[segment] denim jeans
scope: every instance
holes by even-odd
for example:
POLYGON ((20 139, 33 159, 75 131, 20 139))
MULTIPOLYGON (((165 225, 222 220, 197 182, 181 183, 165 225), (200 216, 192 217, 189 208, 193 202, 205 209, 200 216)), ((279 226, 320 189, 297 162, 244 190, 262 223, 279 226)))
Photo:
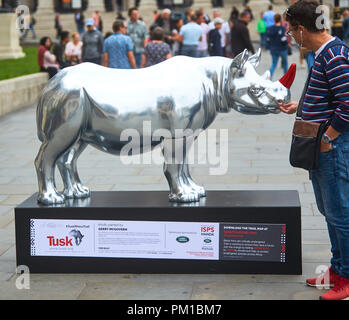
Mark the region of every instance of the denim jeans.
POLYGON ((138 68, 140 68, 142 59, 142 53, 136 53, 134 50, 134 55, 137 69, 138 68))
POLYGON ((183 45, 181 51, 181 55, 183 55, 191 57, 197 57, 197 45, 183 45))
POLYGON ((270 69, 271 77, 272 77, 278 64, 279 58, 280 56, 281 58, 282 66, 285 74, 288 70, 288 49, 284 49, 286 50, 278 51, 271 51, 272 61, 272 65, 270 69))
POLYGON ((331 263, 334 272, 344 277, 349 279, 349 132, 341 135, 333 142, 331 151, 320 154, 320 164, 318 169, 312 171, 312 181, 317 205, 320 212, 325 216, 328 228, 332 254, 331 263))

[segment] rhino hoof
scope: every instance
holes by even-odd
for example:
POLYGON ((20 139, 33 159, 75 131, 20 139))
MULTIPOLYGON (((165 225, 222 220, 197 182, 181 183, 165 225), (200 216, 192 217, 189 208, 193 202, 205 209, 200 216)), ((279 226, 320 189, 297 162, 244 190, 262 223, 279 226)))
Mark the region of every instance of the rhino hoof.
POLYGON ((200 196, 198 193, 194 193, 192 192, 190 193, 181 193, 177 194, 175 193, 171 193, 169 196, 169 200, 172 202, 178 202, 185 203, 196 202, 200 200, 200 196))
POLYGON ((77 185, 73 187, 75 188, 69 189, 65 189, 64 191, 64 195, 66 198, 73 199, 77 199, 88 198, 90 195, 90 191, 88 188, 81 185, 77 185))
POLYGON ((39 203, 41 203, 45 205, 62 204, 65 202, 65 198, 62 194, 55 192, 46 192, 44 193, 39 195, 38 200, 39 203))

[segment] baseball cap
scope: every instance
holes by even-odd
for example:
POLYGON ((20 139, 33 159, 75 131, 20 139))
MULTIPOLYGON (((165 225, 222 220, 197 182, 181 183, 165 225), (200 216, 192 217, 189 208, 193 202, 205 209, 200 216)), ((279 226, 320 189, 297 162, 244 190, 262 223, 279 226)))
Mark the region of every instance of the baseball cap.
POLYGON ((85 25, 88 26, 93 26, 94 25, 94 21, 93 18, 88 18, 86 21, 85 25))

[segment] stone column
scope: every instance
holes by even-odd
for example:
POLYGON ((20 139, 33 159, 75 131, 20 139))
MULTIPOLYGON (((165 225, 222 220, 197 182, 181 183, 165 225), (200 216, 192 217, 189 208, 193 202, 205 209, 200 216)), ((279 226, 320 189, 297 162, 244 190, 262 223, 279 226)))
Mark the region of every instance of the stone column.
POLYGON ((13 13, 2 13, 0 16, 0 60, 7 59, 14 59, 21 58, 25 56, 19 44, 19 37, 16 23, 17 15, 13 13))

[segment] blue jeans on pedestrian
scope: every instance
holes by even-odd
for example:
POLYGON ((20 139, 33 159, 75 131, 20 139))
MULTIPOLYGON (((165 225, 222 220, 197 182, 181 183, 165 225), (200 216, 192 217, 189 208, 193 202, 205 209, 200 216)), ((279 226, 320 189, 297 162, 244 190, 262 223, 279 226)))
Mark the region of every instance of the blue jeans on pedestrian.
POLYGON ((182 55, 188 56, 191 57, 197 57, 197 45, 182 45, 181 54, 182 55))
POLYGON ((341 276, 349 279, 349 132, 341 135, 332 143, 332 148, 329 152, 321 153, 320 156, 319 168, 312 171, 312 182, 317 205, 320 212, 325 216, 328 228, 332 254, 331 263, 334 272, 341 276))
POLYGON ((279 51, 273 51, 271 50, 272 61, 272 65, 270 69, 271 77, 272 77, 278 64, 279 58, 280 57, 281 57, 281 61, 284 72, 285 74, 288 70, 288 49, 286 48, 285 50, 279 51))
POLYGON ((260 44, 261 48, 266 49, 267 47, 267 37, 266 33, 260 33, 260 44))
POLYGON ((137 53, 134 51, 133 50, 134 55, 137 68, 140 68, 141 67, 142 57, 142 53, 137 53))

